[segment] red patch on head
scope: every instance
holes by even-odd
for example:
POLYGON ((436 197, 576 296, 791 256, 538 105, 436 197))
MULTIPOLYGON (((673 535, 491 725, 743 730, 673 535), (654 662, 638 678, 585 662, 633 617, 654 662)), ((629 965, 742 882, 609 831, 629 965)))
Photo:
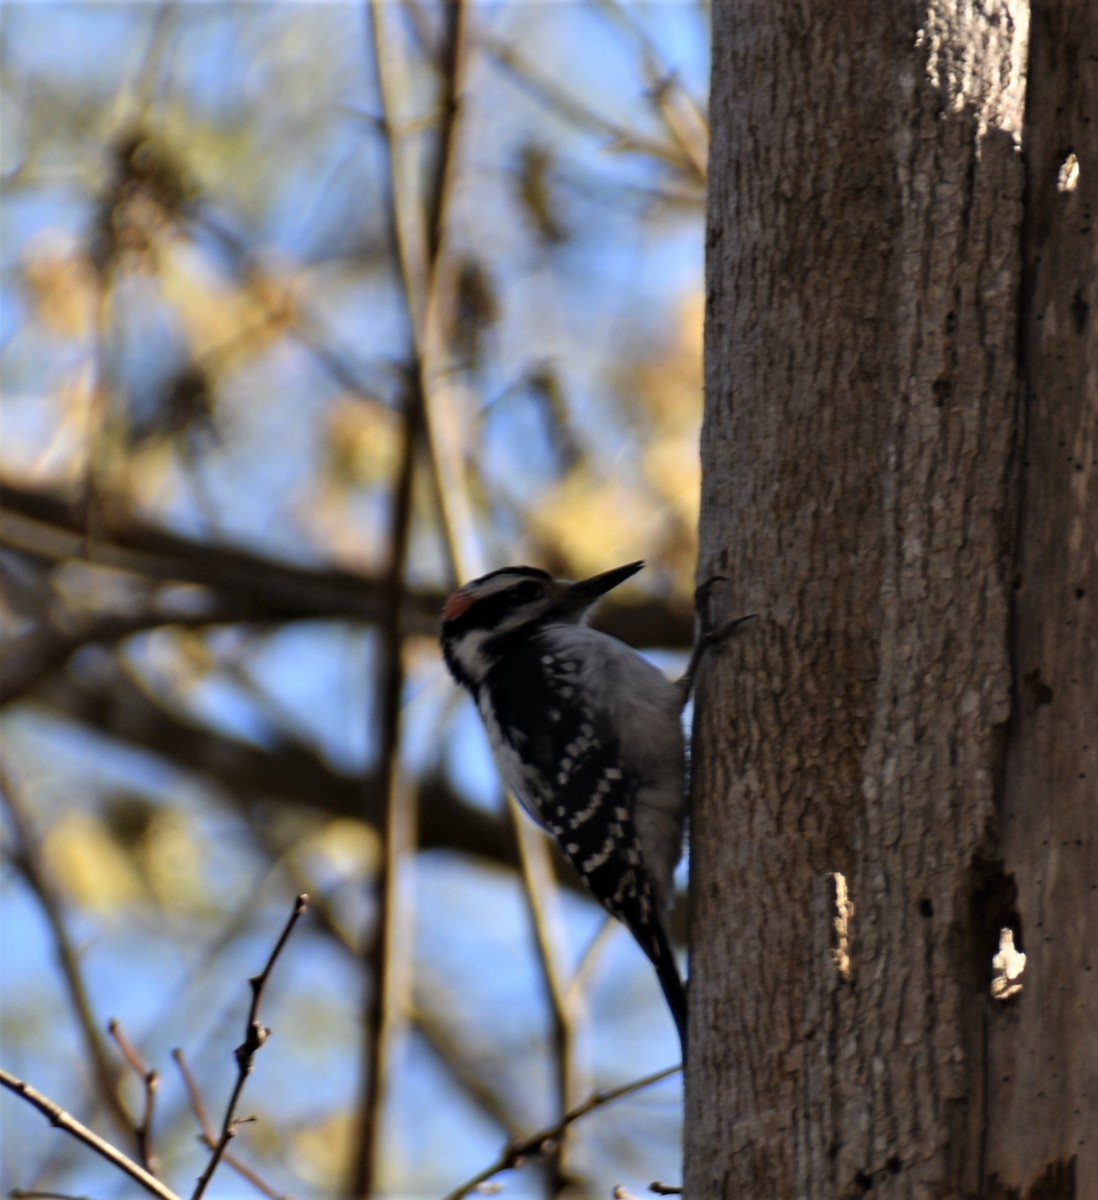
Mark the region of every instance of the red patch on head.
POLYGON ((473 601, 473 595, 463 590, 458 590, 451 594, 446 601, 442 610, 442 620, 447 621, 457 618, 469 608, 473 601))

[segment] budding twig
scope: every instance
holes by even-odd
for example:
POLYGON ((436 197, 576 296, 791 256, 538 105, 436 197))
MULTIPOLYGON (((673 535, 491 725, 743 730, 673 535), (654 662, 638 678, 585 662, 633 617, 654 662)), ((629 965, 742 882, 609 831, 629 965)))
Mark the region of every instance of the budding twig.
POLYGON ((261 1024, 258 1018, 258 1011, 266 985, 274 966, 297 922, 307 908, 308 896, 303 892, 297 897, 291 914, 263 970, 249 980, 252 998, 246 1025, 244 1041, 236 1048, 237 1078, 225 1112, 220 1133, 209 1160, 192 1193, 191 1200, 200 1200, 207 1187, 239 1125, 250 1118, 237 1118, 235 1113, 246 1080, 252 1069, 255 1055, 270 1034, 270 1030, 261 1024))

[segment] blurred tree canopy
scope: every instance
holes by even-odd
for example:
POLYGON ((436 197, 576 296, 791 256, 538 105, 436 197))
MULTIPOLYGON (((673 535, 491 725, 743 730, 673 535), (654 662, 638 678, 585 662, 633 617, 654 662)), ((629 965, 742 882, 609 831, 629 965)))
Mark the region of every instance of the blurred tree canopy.
MULTIPOLYGON (((250 991, 299 891, 313 901, 273 972, 261 1016, 277 1034, 260 1052, 237 1115, 249 1115, 206 1194, 436 1196, 491 1166, 505 1141, 550 1124, 593 1091, 628 1083, 675 1062, 677 1041, 646 962, 566 875, 547 887, 554 865, 506 806, 475 716, 445 675, 434 640, 437 608, 455 582, 512 561, 574 576, 643 557, 649 568, 600 618, 633 644, 675 654, 689 645, 698 481, 707 13, 703 3, 436 3, 8 5, 0 50, 2 145, 0 531, 3 868, 1 1064, 181 1189, 209 1163, 195 1109, 204 1106, 216 1134, 250 991)), ((674 1077, 591 1113, 508 1180, 509 1196, 594 1195, 679 1177, 680 1084, 674 1077)), ((4 1095, 3 1186, 127 1197, 136 1185, 11 1095, 4 1095)))

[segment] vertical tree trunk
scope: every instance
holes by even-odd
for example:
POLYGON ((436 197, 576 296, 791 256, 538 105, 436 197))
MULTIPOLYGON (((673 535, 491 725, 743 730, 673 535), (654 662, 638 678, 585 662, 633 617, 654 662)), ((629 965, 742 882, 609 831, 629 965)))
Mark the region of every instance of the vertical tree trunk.
POLYGON ((1019 3, 716 0, 714 29, 701 577, 728 575, 727 612, 759 611, 758 628, 711 659, 698 696, 692 866, 692 1046, 687 1082, 686 1195, 693 1197, 975 1196, 985 1188, 988 1023, 1026 994, 991 1000, 992 963, 1002 926, 1018 923, 999 838, 1003 746, 1011 706, 1010 609, 1019 448, 1018 346, 1023 184, 1021 134, 1027 10, 1019 3))
POLYGON ((1027 968, 1021 1002, 994 1014, 989 1036, 988 1197, 1063 1200, 1098 1197, 1098 503, 1098 4, 1090 0, 1034 5, 1024 137, 1027 180, 1023 346, 1026 368, 1026 431, 1021 466, 1022 508, 1015 578, 1014 705, 1007 750, 1002 822, 1002 858, 1014 885, 1027 968))

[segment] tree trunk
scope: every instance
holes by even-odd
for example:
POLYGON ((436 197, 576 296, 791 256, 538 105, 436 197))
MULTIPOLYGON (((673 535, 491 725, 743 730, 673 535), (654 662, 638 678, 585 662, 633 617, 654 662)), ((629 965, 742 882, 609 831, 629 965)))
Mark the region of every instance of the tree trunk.
POLYGON ((1017 894, 1018 923, 1028 957, 1021 1002, 993 1015, 988 1045, 987 1195, 995 1200, 1098 1198, 1098 686, 1098 310, 1098 8, 1092 0, 1033 6, 1024 141, 1027 177, 1023 350, 1026 367, 1026 433, 1021 466, 1022 508, 1015 577, 1015 616, 1013 625, 1014 705, 1007 749, 1000 852, 1017 894))
MULTIPOLYGON (((685 1194, 694 1198, 835 1197, 1094 1196, 1095 1022, 1081 985, 1098 939, 1094 910, 1095 649, 1095 363, 1087 316, 1094 305, 1094 191, 1056 207, 1042 172, 1068 149, 1051 131, 1028 181, 1036 215, 1023 225, 1026 176, 1021 152, 1028 9, 1019 3, 716 0, 714 15, 701 579, 723 573, 732 583, 711 595, 725 614, 760 612, 758 626, 710 659, 698 692, 692 862, 691 1053, 687 1077, 685 1194), (1077 299, 1030 262, 1033 297, 1021 309, 1024 232, 1033 244, 1067 219, 1087 245, 1062 246, 1078 263, 1077 299), (993 966, 1004 926, 1030 956, 1025 974, 993 966), (1057 356, 1077 356, 1069 384, 1042 390, 1059 368, 1057 356), (1028 393, 1020 386, 1023 347, 1032 373, 1028 393), (1050 1053, 1061 1073, 1043 1079, 1050 1053)), ((1062 72, 1067 35, 1042 15, 1047 75, 1062 72)), ((1095 137, 1076 97, 1077 136, 1095 137)))

